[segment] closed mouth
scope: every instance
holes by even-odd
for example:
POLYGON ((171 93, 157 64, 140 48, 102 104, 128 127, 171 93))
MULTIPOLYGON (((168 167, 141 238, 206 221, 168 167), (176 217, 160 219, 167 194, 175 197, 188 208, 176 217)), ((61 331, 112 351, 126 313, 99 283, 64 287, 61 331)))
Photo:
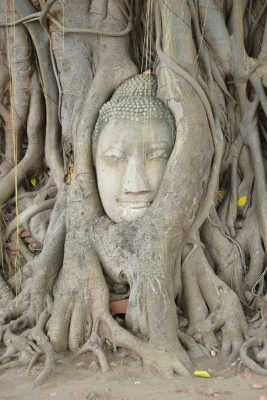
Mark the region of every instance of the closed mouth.
POLYGON ((120 201, 120 202, 124 207, 134 209, 141 209, 150 207, 152 201, 120 201))

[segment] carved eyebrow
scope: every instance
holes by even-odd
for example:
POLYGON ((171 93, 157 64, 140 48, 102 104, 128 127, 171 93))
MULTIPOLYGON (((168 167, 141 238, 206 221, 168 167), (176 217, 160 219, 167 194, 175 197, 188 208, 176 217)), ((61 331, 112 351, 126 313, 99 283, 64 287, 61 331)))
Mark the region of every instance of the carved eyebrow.
POLYGON ((166 141, 163 141, 155 143, 151 143, 149 142, 145 143, 145 148, 148 150, 160 149, 168 147, 172 147, 170 143, 166 141))
POLYGON ((118 157, 124 157, 124 152, 121 148, 115 147, 112 147, 114 146, 108 148, 103 152, 105 157, 117 156, 118 157))
POLYGON ((123 149, 119 147, 111 146, 112 147, 108 147, 108 148, 104 150, 104 153, 106 153, 110 151, 118 151, 123 152, 123 149))

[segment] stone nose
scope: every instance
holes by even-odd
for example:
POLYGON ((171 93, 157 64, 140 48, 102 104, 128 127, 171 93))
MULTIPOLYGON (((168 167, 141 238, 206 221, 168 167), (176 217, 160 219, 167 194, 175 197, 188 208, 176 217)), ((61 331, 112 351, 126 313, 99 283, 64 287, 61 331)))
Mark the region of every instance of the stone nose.
POLYGON ((146 175, 144 167, 142 161, 136 156, 134 156, 129 159, 123 178, 122 185, 122 191, 124 194, 135 193, 140 193, 149 192, 151 189, 148 181, 146 175))

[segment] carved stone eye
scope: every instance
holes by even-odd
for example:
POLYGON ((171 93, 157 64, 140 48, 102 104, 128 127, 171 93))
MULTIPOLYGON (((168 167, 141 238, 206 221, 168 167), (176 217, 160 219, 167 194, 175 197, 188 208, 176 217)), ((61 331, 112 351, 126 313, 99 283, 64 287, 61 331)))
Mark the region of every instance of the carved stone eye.
POLYGON ((159 159, 168 158, 169 156, 168 152, 167 150, 163 148, 158 148, 160 149, 154 149, 148 152, 146 156, 146 160, 155 160, 159 159))
POLYGON ((124 161, 125 158, 123 153, 120 149, 112 148, 113 149, 109 149, 106 153, 105 151, 105 156, 104 154, 106 160, 112 162, 116 163, 117 162, 124 161))

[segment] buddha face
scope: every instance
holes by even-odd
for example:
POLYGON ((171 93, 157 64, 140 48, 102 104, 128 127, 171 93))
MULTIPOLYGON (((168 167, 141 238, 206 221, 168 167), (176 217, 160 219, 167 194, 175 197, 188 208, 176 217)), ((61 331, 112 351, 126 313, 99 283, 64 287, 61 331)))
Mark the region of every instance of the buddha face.
POLYGON ((143 216, 154 200, 162 181, 167 162, 173 147, 173 139, 168 125, 164 120, 154 119, 149 119, 136 121, 122 120, 119 121, 111 120, 105 125, 100 134, 97 145, 95 159, 97 179, 99 192, 105 212, 111 220, 117 223, 124 221, 132 221, 143 216))

